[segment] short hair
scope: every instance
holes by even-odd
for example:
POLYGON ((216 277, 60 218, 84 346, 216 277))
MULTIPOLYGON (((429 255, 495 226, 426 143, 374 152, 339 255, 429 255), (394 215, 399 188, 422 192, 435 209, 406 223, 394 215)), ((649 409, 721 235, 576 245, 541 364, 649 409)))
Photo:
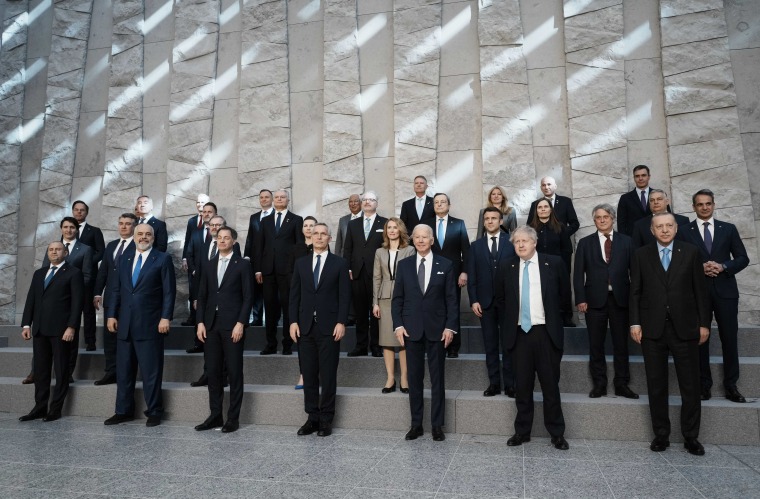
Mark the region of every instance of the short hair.
POLYGON ((451 204, 450 201, 448 194, 440 192, 434 194, 433 199, 434 199, 439 196, 445 196, 448 204, 451 204))
POLYGON ((73 224, 76 228, 78 231, 80 225, 76 218, 69 216, 65 216, 61 221, 59 225, 60 228, 62 228, 65 222, 69 222, 73 224))
POLYGON ((429 237, 434 238, 434 235, 433 228, 426 224, 417 224, 414 228, 412 232, 412 236, 418 229, 424 230, 428 233, 429 237))
POLYGON ((73 202, 71 207, 73 211, 74 207, 78 204, 80 204, 84 205, 86 213, 89 214, 89 207, 86 202, 85 202, 82 200, 77 200, 73 202))
POLYGON ((138 196, 136 200, 137 201, 138 201, 143 198, 147 199, 152 202, 152 198, 150 196, 143 194, 139 196, 138 196))
POLYGON ((413 181, 416 181, 418 179, 423 179, 427 185, 428 182, 425 176, 421 175, 418 175, 414 177, 413 181))
POLYGON ((223 223, 223 226, 227 227, 226 226, 226 219, 222 216, 217 214, 210 218, 209 220, 209 224, 213 219, 217 218, 221 219, 223 223))
POLYGON ((271 197, 273 194, 271 190, 265 188, 260 190, 259 195, 260 195, 265 192, 269 193, 271 197))
POLYGON ((311 220, 315 222, 315 226, 319 223, 317 219, 313 216, 306 216, 303 220, 305 223, 307 220, 311 220))
POLYGON ((692 205, 696 205, 696 197, 700 195, 705 195, 710 197, 712 202, 714 202, 714 193, 709 189, 702 189, 698 191, 692 196, 692 205))
POLYGON ((369 195, 372 197, 377 201, 380 200, 375 192, 370 190, 371 191, 366 191, 360 195, 360 200, 364 201, 365 197, 369 195))
POLYGON ((216 204, 210 201, 206 203, 205 203, 203 207, 204 209, 206 206, 210 206, 213 207, 215 213, 218 213, 218 209, 216 204))
POLYGON ((661 193, 665 196, 666 199, 669 199, 667 192, 662 189, 656 188, 652 188, 651 190, 650 188, 648 199, 652 197, 651 196, 652 194, 661 193))
POLYGON ((314 227, 316 228, 318 226, 324 226, 326 229, 329 237, 330 235, 331 237, 331 230, 329 226, 326 223, 322 222, 317 222, 314 227))
POLYGON ((408 233, 408 230, 404 222, 399 218, 394 216, 389 218, 384 225, 383 232, 383 240, 382 247, 386 249, 390 249, 390 240, 387 234, 387 228, 389 223, 392 222, 396 223, 399 231, 399 248, 403 248, 408 246, 409 244, 410 237, 408 233))
POLYGON ((217 236, 220 232, 225 231, 229 231, 231 236, 233 240, 237 240, 238 234, 236 230, 231 227, 224 226, 224 227, 219 228, 217 232, 217 236))
POLYGON ((614 219, 612 220, 616 219, 616 212, 615 210, 610 204, 606 203, 602 203, 595 206, 592 211, 592 219, 595 215, 596 211, 601 209, 605 211, 614 219))
POLYGON ((273 195, 273 196, 276 194, 281 192, 285 194, 286 197, 289 201, 289 194, 287 190, 285 189, 278 189, 273 195))
POLYGON ((521 233, 526 235, 530 238, 535 242, 537 242, 537 233, 535 229, 527 225, 523 225, 516 228, 510 235, 510 242, 513 243, 516 236, 521 233))
POLYGON ((138 221, 139 220, 137 216, 132 213, 125 213, 127 212, 123 213, 119 216, 119 219, 124 218, 128 218, 132 220, 134 225, 136 225, 138 221))
POLYGON ((54 244, 59 244, 63 247, 64 251, 67 251, 68 253, 68 250, 64 244, 59 240, 55 240, 48 243, 47 248, 54 244))
POLYGON ((486 213, 498 213, 500 219, 501 219, 503 218, 503 214, 500 209, 494 206, 487 206, 487 207, 483 209, 483 215, 484 217, 486 213))
POLYGON ((155 236, 155 232, 153 227, 149 224, 146 222, 145 222, 141 224, 139 223, 135 226, 135 230, 139 225, 143 225, 147 226, 150 230, 151 234, 155 236))
POLYGON ((669 216, 673 218, 674 222, 674 223, 677 227, 676 219, 675 221, 675 215, 669 212, 665 212, 657 214, 653 214, 651 219, 650 226, 653 227, 656 218, 664 216, 669 216))
POLYGON ((643 164, 639 164, 633 168, 633 174, 640 170, 645 169, 648 175, 650 175, 650 171, 649 167, 643 164))

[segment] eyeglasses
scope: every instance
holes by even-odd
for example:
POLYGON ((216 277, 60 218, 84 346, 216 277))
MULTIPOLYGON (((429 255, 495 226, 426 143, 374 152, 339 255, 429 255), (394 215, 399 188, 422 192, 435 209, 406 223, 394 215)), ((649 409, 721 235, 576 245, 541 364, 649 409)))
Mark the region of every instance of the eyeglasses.
POLYGON ((218 228, 224 227, 224 224, 209 224, 209 227, 218 228))

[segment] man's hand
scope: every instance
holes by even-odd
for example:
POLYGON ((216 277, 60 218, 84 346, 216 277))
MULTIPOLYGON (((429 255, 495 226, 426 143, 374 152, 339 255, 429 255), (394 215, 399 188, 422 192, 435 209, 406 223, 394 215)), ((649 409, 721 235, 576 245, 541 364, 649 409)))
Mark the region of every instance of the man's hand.
POLYGON ((186 272, 188 269, 187 260, 185 259, 182 260, 182 264, 181 266, 182 270, 186 272))
POLYGON ((642 334, 642 330, 640 326, 634 326, 630 328, 630 330, 631 338, 637 343, 641 344, 642 334))
POLYGON ((478 317, 482 317, 482 308, 478 301, 477 302, 472 304, 471 308, 474 314, 478 317))
POLYGON ((237 343, 238 342, 242 339, 244 331, 244 327, 243 323, 239 322, 237 322, 232 331, 232 336, 231 336, 233 343, 237 343))
POLYGON ((333 335, 334 339, 336 342, 341 340, 345 333, 345 325, 341 323, 337 323, 334 329, 333 335))
POLYGON ((706 342, 709 337, 710 333, 710 332, 709 328, 701 327, 700 328, 700 335, 699 344, 701 345, 706 342))
POLYGON ((25 327, 24 329, 23 327, 21 334, 23 339, 28 341, 29 340, 31 339, 31 330, 29 327, 25 327))
POLYGON ((588 304, 585 302, 577 304, 577 308, 579 312, 584 313, 586 313, 588 308, 588 304))
POLYGON ((72 327, 67 327, 62 337, 62 341, 70 342, 74 340, 75 329, 72 327))
POLYGON ((459 277, 458 280, 458 286, 461 288, 466 286, 467 284, 468 277, 466 273, 462 272, 459 277))
POLYGON ((350 280, 351 280, 355 279, 353 278, 353 274, 351 270, 349 270, 349 274, 350 280))
POLYGON ((107 327, 108 331, 112 333, 116 333, 118 328, 118 320, 115 318, 109 318, 107 322, 107 327))
POLYGON ((262 273, 259 272, 255 274, 255 276, 256 282, 259 284, 263 284, 263 277, 262 273))
POLYGON ((444 329, 441 340, 442 341, 444 342, 444 348, 447 348, 452 341, 454 336, 454 332, 448 329, 444 329))
POLYGON ((381 316, 381 311, 379 305, 373 305, 372 313, 374 317, 379 319, 381 316))
POLYGON ((197 326, 197 330, 196 335, 199 341, 205 343, 206 335, 206 331, 205 324, 203 323, 198 323, 197 326))
POLYGON ((192 305, 193 310, 197 310, 197 300, 193 300, 192 305))
POLYGON ((399 342, 402 347, 404 346, 404 337, 409 337, 409 335, 406 331, 406 329, 402 326, 398 328, 397 328, 394 333, 398 342, 399 342))
POLYGON ((295 322, 290 324, 290 336, 293 341, 293 342, 297 342, 300 337, 300 330, 298 324, 295 322))
POLYGON ((161 334, 166 334, 169 332, 170 326, 170 321, 171 320, 162 318, 159 323, 158 328, 158 332, 161 334))
POLYGON ((96 311, 99 311, 100 309, 100 305, 102 302, 102 297, 100 296, 94 296, 93 301, 93 305, 96 311))

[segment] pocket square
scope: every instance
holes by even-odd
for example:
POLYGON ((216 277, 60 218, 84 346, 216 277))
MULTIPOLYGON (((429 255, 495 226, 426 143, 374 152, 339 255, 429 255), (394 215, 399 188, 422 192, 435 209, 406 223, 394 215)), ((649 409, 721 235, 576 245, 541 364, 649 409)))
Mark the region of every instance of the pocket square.
POLYGON ((445 273, 440 271, 436 273, 439 275, 443 275, 445 273))
POLYGON ((383 229, 376 229, 376 232, 383 232, 383 229))

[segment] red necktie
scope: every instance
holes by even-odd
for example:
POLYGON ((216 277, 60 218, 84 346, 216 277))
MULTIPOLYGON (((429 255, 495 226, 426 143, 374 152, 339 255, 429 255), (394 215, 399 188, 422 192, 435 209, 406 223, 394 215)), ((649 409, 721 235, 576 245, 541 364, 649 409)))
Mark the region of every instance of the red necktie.
POLYGON ((609 263, 611 258, 611 243, 610 234, 604 234, 606 239, 604 243, 604 247, 605 257, 606 262, 609 263))

